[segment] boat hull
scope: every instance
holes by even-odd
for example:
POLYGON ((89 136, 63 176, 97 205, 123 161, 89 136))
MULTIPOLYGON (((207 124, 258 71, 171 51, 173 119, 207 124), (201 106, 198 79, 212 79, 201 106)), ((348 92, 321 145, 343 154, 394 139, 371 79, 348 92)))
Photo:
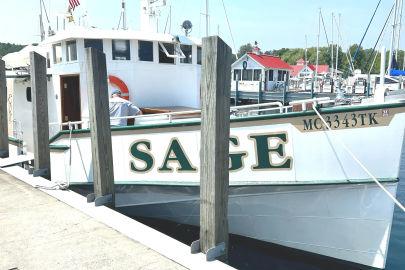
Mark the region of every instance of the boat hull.
MULTIPOLYGON (((228 208, 229 229, 230 233, 252 238, 343 260, 378 268, 384 268, 394 209, 393 203, 375 183, 362 183, 360 184, 275 186, 247 186, 231 187, 228 208)), ((178 223, 199 226, 199 187, 169 186, 141 186, 119 185, 117 189, 117 207, 127 215, 174 221, 178 223)), ((395 196, 398 182, 385 182, 385 187, 395 196)))

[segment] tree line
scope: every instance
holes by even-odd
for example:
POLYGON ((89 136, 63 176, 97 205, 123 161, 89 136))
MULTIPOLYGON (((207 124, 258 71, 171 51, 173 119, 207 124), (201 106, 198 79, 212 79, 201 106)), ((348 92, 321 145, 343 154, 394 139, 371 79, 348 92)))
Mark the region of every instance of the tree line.
POLYGON ((0 41, 0 58, 1 58, 6 55, 10 53, 15 52, 20 50, 24 47, 25 47, 24 45, 20 45, 9 43, 1 43, 0 41))
MULTIPOLYGON (((349 47, 349 54, 347 51, 343 51, 341 47, 339 47, 338 60, 338 70, 343 72, 344 77, 347 77, 350 73, 350 56, 354 57, 358 48, 358 51, 356 57, 353 63, 354 69, 360 69, 365 75, 369 72, 372 74, 380 73, 381 55, 379 51, 374 51, 371 48, 367 49, 360 47, 356 44, 354 44, 349 47)), ((265 54, 277 56, 286 62, 291 65, 295 65, 298 59, 305 58, 305 48, 283 48, 276 50, 268 50, 263 53, 265 54)), ((326 64, 331 66, 331 47, 319 47, 319 64, 322 65, 326 64)), ((307 59, 310 64, 316 64, 317 47, 311 47, 307 49, 307 59)), ((250 43, 241 46, 237 54, 238 58, 242 56, 247 52, 251 52, 253 47, 250 43)), ((404 61, 404 51, 400 50, 398 53, 397 62, 398 69, 402 69, 404 61)), ((334 48, 334 62, 333 67, 336 67, 336 45, 334 48)), ((389 51, 386 52, 386 66, 388 65, 389 51)))

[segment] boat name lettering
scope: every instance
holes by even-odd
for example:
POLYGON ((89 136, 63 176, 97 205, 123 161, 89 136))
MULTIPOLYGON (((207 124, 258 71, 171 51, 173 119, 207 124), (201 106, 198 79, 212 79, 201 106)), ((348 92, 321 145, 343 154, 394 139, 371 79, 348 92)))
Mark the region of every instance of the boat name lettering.
MULTIPOLYGON (((285 147, 288 142, 288 135, 285 131, 279 133, 253 134, 248 135, 248 138, 253 141, 255 148, 256 163, 251 166, 251 171, 291 169, 293 158, 286 155, 285 147)), ((171 173, 175 170, 180 173, 182 172, 193 173, 197 172, 197 167, 193 165, 178 138, 172 138, 169 144, 157 171, 161 173, 171 173)), ((131 157, 130 164, 130 170, 135 173, 146 173, 152 170, 155 166, 157 162, 154 157, 152 142, 148 140, 138 140, 131 144, 129 151, 131 157)), ((243 169, 245 159, 248 155, 248 151, 230 151, 229 156, 229 168, 230 172, 235 172, 243 169)), ((229 140, 230 145, 234 148, 240 147, 238 137, 232 135, 229 140)))
MULTIPOLYGON (((342 129, 360 127, 380 125, 376 118, 377 114, 378 113, 372 112, 370 113, 353 113, 342 115, 335 114, 333 115, 327 115, 323 116, 326 123, 332 129, 342 129)), ((304 131, 321 130, 325 128, 322 120, 319 117, 315 118, 303 119, 304 131)))

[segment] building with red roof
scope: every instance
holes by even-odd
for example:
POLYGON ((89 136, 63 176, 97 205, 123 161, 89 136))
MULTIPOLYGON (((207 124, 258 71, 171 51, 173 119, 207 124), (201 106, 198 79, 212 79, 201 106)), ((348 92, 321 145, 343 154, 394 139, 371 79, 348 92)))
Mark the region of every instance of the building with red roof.
MULTIPOLYGON (((291 70, 290 77, 298 79, 306 77, 312 77, 316 71, 316 65, 309 64, 309 62, 302 59, 299 59, 296 63, 296 65, 291 65, 291 70)), ((318 75, 323 75, 323 76, 329 73, 329 66, 327 65, 318 65, 318 75)))
POLYGON ((258 92, 261 86, 261 91, 273 90, 276 88, 282 88, 288 80, 290 76, 291 66, 279 57, 263 54, 262 55, 259 51, 247 53, 232 64, 232 72, 233 76, 232 89, 236 89, 236 85, 238 82, 238 90, 241 91, 258 92))

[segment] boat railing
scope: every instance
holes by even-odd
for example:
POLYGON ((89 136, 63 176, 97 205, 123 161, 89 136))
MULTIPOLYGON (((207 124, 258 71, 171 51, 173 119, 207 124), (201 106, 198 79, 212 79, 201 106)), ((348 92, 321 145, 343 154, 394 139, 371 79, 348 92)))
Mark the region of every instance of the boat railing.
MULTIPOLYGON (((335 101, 328 98, 313 98, 315 99, 297 101, 291 102, 290 105, 285 106, 280 102, 274 102, 236 106, 230 107, 230 113, 231 117, 242 117, 275 113, 281 114, 293 111, 294 104, 301 104, 302 108, 307 108, 307 104, 313 104, 315 101, 319 104, 331 103, 335 101)), ((201 110, 189 110, 187 111, 168 112, 153 114, 145 114, 133 116, 111 117, 110 120, 119 120, 123 119, 128 120, 133 120, 137 125, 157 123, 171 123, 175 120, 188 119, 192 119, 194 118, 199 119, 201 114, 201 110)), ((71 130, 83 128, 88 128, 91 122, 87 121, 73 121, 60 123, 56 122, 50 123, 51 129, 55 129, 55 127, 59 127, 60 130, 66 129, 71 130)))

